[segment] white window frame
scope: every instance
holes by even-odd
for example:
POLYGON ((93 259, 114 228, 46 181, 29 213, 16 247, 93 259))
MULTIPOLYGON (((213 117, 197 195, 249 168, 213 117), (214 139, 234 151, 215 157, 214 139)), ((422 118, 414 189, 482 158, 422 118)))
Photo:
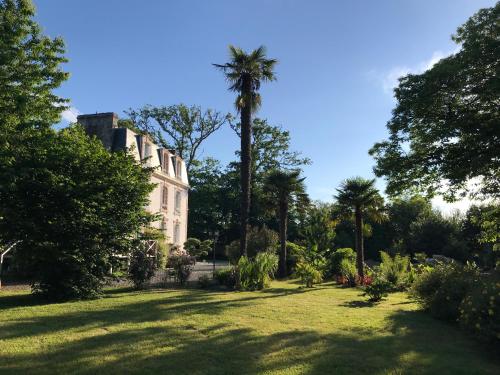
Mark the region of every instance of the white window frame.
POLYGON ((174 210, 176 214, 180 214, 181 210, 182 202, 182 194, 180 190, 175 190, 174 203, 174 210))
POLYGON ((177 158, 176 165, 176 176, 178 179, 182 179, 182 162, 178 159, 177 158))
POLYGON ((177 222, 174 222, 173 232, 173 236, 174 244, 176 245, 180 245, 180 222, 176 221, 177 222))

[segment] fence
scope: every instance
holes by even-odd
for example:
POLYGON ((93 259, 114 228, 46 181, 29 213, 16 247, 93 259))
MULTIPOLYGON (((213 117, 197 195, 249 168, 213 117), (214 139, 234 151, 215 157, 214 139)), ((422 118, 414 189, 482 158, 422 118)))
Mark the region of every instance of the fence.
MULTIPOLYGON (((150 286, 167 287, 177 286, 174 274, 172 269, 168 268, 167 269, 157 270, 155 274, 149 283, 150 286)), ((202 275, 207 275, 211 278, 213 274, 214 267, 213 263, 203 262, 197 262, 194 266, 191 274, 188 280, 189 283, 196 283, 202 275)), ((228 267, 229 263, 226 261, 216 261, 215 266, 215 270, 228 267)))

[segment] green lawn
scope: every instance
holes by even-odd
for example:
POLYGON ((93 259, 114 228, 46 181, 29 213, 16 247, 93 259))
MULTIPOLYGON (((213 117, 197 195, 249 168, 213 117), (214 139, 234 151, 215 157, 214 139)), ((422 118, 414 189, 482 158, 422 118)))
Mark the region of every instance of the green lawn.
POLYGON ((161 290, 138 292, 112 289, 100 300, 53 304, 40 304, 26 292, 0 292, 0 373, 141 373, 190 374, 388 374, 424 373, 435 374, 500 374, 500 364, 491 349, 486 350, 455 327, 436 320, 421 311, 403 294, 394 294, 377 305, 369 305, 356 289, 346 289, 330 284, 324 284, 312 289, 300 289, 292 282, 274 282, 271 289, 260 292, 237 292, 188 290, 161 290))

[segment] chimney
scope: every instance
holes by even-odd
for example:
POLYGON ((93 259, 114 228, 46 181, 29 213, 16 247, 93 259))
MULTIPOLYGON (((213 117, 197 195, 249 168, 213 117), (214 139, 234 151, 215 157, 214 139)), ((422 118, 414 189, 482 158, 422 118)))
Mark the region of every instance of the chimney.
POLYGON ((83 126, 86 132, 90 136, 95 136, 101 140, 106 148, 111 149, 113 142, 113 129, 118 127, 118 117, 115 113, 111 112, 102 113, 79 115, 77 118, 77 122, 83 126))

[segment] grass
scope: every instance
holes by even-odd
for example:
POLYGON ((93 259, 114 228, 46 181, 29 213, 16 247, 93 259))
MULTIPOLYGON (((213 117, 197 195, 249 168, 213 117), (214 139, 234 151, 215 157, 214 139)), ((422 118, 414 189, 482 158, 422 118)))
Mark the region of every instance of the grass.
POLYGON ((103 373, 236 374, 404 374, 410 373, 447 374, 500 374, 500 364, 493 354, 454 327, 436 320, 421 311, 402 293, 393 294, 386 300, 374 305, 367 302, 357 289, 346 289, 330 284, 324 284, 312 289, 300 289, 292 282, 274 282, 271 289, 259 292, 235 292, 194 290, 156 290, 140 292, 114 289, 108 291, 103 299, 59 304, 42 304, 25 292, 0 292, 0 373, 29 373, 46 374, 65 373, 88 374, 103 373))

